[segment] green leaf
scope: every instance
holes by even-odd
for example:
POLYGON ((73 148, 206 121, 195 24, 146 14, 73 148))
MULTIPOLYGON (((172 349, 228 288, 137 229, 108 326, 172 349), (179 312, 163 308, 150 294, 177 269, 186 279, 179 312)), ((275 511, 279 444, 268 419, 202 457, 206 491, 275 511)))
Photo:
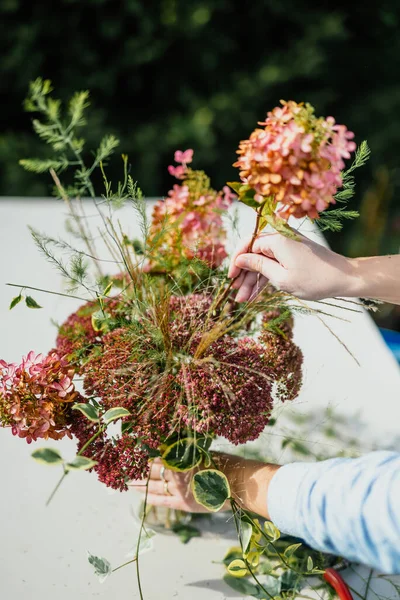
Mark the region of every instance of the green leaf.
MULTIPOLYGON (((261 584, 268 592, 271 596, 275 597, 279 597, 281 592, 281 583, 280 579, 271 575, 266 575, 258 578, 261 584)), ((265 599, 265 592, 261 597, 265 599)))
POLYGON ((53 465, 62 463, 63 461, 61 454, 57 450, 50 448, 41 448, 36 450, 32 453, 32 457, 38 462, 45 464, 53 465))
POLYGON ((122 418, 130 415, 131 413, 126 409, 122 407, 114 407, 116 408, 109 409, 102 417, 103 422, 107 424, 111 422, 122 418))
POLYGON ((99 416, 98 412, 91 404, 87 403, 75 403, 72 407, 73 410, 78 410, 89 420, 93 422, 99 422, 99 416))
POLYGON ((199 465, 202 459, 201 451, 198 449, 195 438, 185 438, 167 447, 162 456, 163 464, 171 470, 177 472, 189 471, 199 465))
POLYGON ((94 467, 98 462, 84 456, 77 455, 70 463, 66 463, 65 467, 67 471, 72 470, 88 470, 94 467))
POLYGON ((292 556, 296 551, 296 550, 302 546, 302 543, 296 543, 298 544, 293 544, 287 547, 284 552, 284 556, 287 558, 291 558, 292 556))
POLYGON ((124 421, 121 425, 121 434, 128 433, 133 429, 133 423, 131 422, 124 421))
POLYGON ((108 295, 110 291, 113 286, 113 282, 110 282, 104 290, 103 292, 103 296, 108 296, 108 295))
POLYGON ((25 301, 27 307, 35 309, 38 309, 43 308, 30 296, 26 296, 25 301))
POLYGON ((103 583, 110 574, 111 574, 112 570, 111 566, 108 560, 104 558, 91 555, 88 551, 88 561, 94 568, 95 573, 99 578, 100 583, 103 583))
POLYGON ((187 524, 181 523, 174 523, 172 526, 172 531, 178 535, 182 543, 187 544, 193 537, 200 537, 201 533, 199 529, 193 526, 187 524))
POLYGON ((243 556, 247 554, 249 549, 251 540, 253 533, 253 529, 251 524, 247 521, 241 520, 239 533, 239 537, 243 553, 243 556))
POLYGON ((21 294, 20 295, 13 298, 10 304, 9 309, 10 310, 14 308, 20 301, 21 303, 22 298, 23 298, 21 294))
POLYGON ((231 576, 239 578, 244 577, 248 574, 248 570, 245 561, 241 559, 234 559, 228 566, 227 568, 228 572, 231 576))
POLYGON ((239 194, 241 187, 242 189, 243 183, 239 182, 227 182, 227 184, 230 188, 234 190, 235 193, 239 194))
POLYGON ((226 584, 234 590, 238 592, 244 596, 248 596, 259 597, 259 587, 250 582, 246 579, 242 579, 228 574, 226 574, 223 578, 226 584))
POLYGON ((296 592, 301 590, 304 586, 304 580, 301 574, 299 574, 294 571, 290 569, 286 569, 281 575, 279 579, 281 584, 281 592, 296 592))
POLYGON ((228 566, 232 561, 233 560, 237 558, 243 558, 243 555, 241 547, 237 546, 236 546, 229 548, 223 559, 223 565, 228 566))
POLYGON ((264 524, 264 530, 267 537, 273 542, 279 539, 280 537, 280 532, 276 526, 270 521, 266 521, 264 524))
POLYGON ((231 493, 228 481, 225 475, 221 472, 214 469, 209 469, 198 472, 194 475, 192 481, 192 490, 196 501, 200 504, 212 512, 217 512, 223 507, 226 501, 230 496, 231 493))
POLYGON ((307 560, 307 571, 312 571, 314 566, 313 560, 311 556, 309 556, 307 560))
MULTIPOLYGON (((102 310, 98 310, 93 313, 91 319, 91 324, 94 331, 101 331, 106 332, 108 329, 108 320, 110 317, 110 315, 102 310)), ((100 303, 102 298, 99 298, 100 303)))

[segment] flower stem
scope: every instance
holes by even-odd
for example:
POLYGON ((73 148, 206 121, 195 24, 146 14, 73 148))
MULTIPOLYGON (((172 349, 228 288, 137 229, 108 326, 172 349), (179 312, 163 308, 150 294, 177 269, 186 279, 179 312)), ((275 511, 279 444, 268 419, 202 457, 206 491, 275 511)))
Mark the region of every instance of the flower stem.
POLYGON ((89 301, 88 300, 87 298, 84 298, 77 296, 69 294, 66 294, 49 290, 33 287, 25 285, 21 285, 12 283, 6 283, 7 286, 15 287, 20 288, 23 290, 27 289, 45 293, 50 294, 81 300, 85 302, 89 301))
POLYGON ((112 570, 112 574, 113 573, 126 566, 132 563, 137 561, 137 557, 134 558, 120 565, 112 570))
MULTIPOLYGON (((214 313, 217 315, 221 307, 227 299, 232 289, 234 283, 238 277, 232 279, 219 300, 217 302, 214 309, 214 313)), ((264 205, 261 205, 257 210, 257 217, 255 226, 251 240, 247 252, 250 253, 252 252, 253 246, 259 232, 259 228, 262 210, 264 205)))
MULTIPOLYGON (((100 427, 98 431, 88 440, 77 454, 77 456, 80 456, 95 439, 103 432, 105 428, 104 427, 100 427)), ((68 470, 64 470, 64 472, 48 499, 46 503, 46 506, 48 506, 58 490, 66 476, 67 476, 69 472, 68 470)))
POLYGON ((46 503, 46 507, 48 506, 58 490, 66 476, 67 476, 69 472, 65 470, 62 476, 53 490, 48 499, 46 503))

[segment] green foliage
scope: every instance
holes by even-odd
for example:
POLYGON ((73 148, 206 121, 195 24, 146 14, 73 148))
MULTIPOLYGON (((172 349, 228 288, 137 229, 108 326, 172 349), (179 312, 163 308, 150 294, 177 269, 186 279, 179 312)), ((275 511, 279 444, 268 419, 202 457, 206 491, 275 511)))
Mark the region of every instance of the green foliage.
POLYGON ((189 524, 177 522, 172 525, 172 530, 180 539, 183 544, 187 544, 192 538, 199 537, 202 535, 199 529, 189 524))
POLYGON ((230 496, 231 493, 228 481, 225 475, 221 472, 214 469, 205 469, 193 475, 192 482, 192 491, 197 502, 212 512, 217 512, 223 507, 226 501, 230 496))
POLYGON ((23 297, 20 293, 19 295, 13 298, 10 303, 9 310, 13 309, 16 305, 20 303, 23 297))
POLYGON ((101 582, 102 584, 111 573, 112 571, 111 565, 107 559, 93 555, 88 552, 88 559, 89 563, 93 566, 95 574, 99 577, 100 584, 101 582))
POLYGON ((179 440, 166 448, 162 455, 163 464, 169 469, 176 472, 181 472, 188 471, 199 465, 202 459, 201 445, 201 437, 198 441, 196 438, 185 438, 180 440, 179 440))
POLYGON ((75 403, 72 407, 73 410, 78 410, 89 420, 93 422, 99 422, 99 416, 98 412, 95 407, 88 403, 75 403))
POLYGON ((53 465, 61 464, 63 461, 62 457, 58 450, 50 448, 40 448, 32 451, 32 456, 36 461, 44 464, 53 465))
POLYGON ((343 205, 336 208, 330 209, 322 213, 316 222, 322 231, 329 230, 335 232, 341 231, 344 221, 357 218, 359 215, 358 211, 349 210, 345 207, 355 194, 355 180, 353 174, 354 170, 365 165, 370 158, 371 152, 367 142, 364 140, 357 149, 355 158, 352 164, 342 175, 342 187, 335 196, 336 202, 343 205))
POLYGON ((105 412, 103 416, 102 417, 102 421, 106 424, 108 424, 112 422, 120 419, 130 415, 130 412, 126 409, 122 407, 114 407, 105 412))
POLYGON ((77 455, 73 460, 65 464, 65 471, 76 470, 89 470, 95 466, 97 462, 91 459, 84 456, 77 455))
POLYGON ((247 555, 250 548, 250 545, 253 534, 253 529, 251 524, 247 521, 242 519, 241 522, 239 532, 239 538, 241 545, 243 555, 247 555))
POLYGON ((27 307, 29 308, 38 309, 43 308, 29 295, 25 297, 25 302, 27 307))

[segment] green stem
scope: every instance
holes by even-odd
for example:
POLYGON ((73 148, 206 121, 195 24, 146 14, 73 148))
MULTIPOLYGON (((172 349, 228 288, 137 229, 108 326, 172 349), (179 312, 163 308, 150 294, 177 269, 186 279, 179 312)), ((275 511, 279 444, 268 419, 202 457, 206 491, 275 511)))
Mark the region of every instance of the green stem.
POLYGON ((113 573, 126 566, 132 563, 137 561, 137 557, 135 557, 135 558, 128 561, 120 565, 112 570, 112 574, 113 573))
POLYGON ((48 506, 58 490, 66 476, 67 476, 69 472, 65 470, 62 476, 53 490, 48 499, 46 503, 46 507, 48 506))
POLYGON ((147 505, 148 491, 148 487, 150 479, 150 473, 146 483, 146 490, 144 502, 143 507, 143 514, 140 526, 137 544, 136 551, 136 570, 137 580, 140 598, 140 600, 144 600, 143 595, 141 584, 140 572, 139 565, 139 554, 141 538, 145 520, 146 518, 147 505))
POLYGON ((365 597, 352 587, 347 583, 348 588, 352 591, 351 592, 358 596, 361 600, 365 600, 365 597))
MULTIPOLYGON (((269 593, 259 581, 255 574, 251 568, 246 558, 243 557, 245 563, 247 568, 251 575, 263 592, 265 592, 270 599, 273 600, 274 597, 269 593)), ((233 498, 230 498, 231 507, 238 538, 241 544, 241 537, 237 521, 236 510, 237 506, 233 498)))
MULTIPOLYGON (((104 427, 100 427, 100 429, 88 440, 77 454, 77 456, 80 456, 95 439, 104 431, 104 427)), ((48 499, 46 503, 46 506, 48 506, 58 490, 66 476, 68 475, 69 471, 65 470, 62 476, 55 487, 48 499)))
POLYGON ((49 290, 33 287, 25 285, 14 284, 12 283, 6 283, 7 286, 21 288, 21 291, 25 289, 27 289, 45 293, 50 294, 66 297, 76 299, 87 302, 89 300, 86 298, 84 298, 69 294, 67 294, 56 292, 49 290))
POLYGON ((92 442, 99 437, 100 434, 104 432, 105 428, 106 427, 100 427, 98 431, 87 441, 78 453, 77 456, 79 456, 83 454, 83 453, 92 442))
POLYGON ((373 573, 373 571, 371 568, 370 570, 366 586, 365 594, 364 595, 366 600, 368 599, 368 595, 370 588, 371 581, 373 573))
MULTIPOLYGON (((263 203, 257 210, 257 217, 255 226, 251 240, 247 252, 251 253, 255 241, 259 232, 259 226, 261 217, 261 213, 264 205, 263 203)), ((217 314, 220 308, 227 299, 231 291, 233 285, 237 278, 232 279, 219 300, 217 302, 214 308, 214 313, 217 314)))

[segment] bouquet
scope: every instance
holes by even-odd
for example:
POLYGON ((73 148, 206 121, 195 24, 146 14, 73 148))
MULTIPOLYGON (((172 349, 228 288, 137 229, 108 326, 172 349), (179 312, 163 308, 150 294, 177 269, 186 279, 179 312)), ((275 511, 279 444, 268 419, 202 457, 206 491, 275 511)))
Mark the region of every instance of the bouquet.
MULTIPOLYGON (((190 471, 202 464, 190 481, 197 502, 215 513, 229 500, 239 532, 241 557, 228 566, 229 573, 240 576, 252 570, 263 550, 262 539, 272 544, 280 535, 271 523, 264 525, 238 507, 224 474, 216 469, 210 447, 217 435, 236 445, 257 439, 269 422, 274 404, 296 399, 302 382, 302 353, 293 340, 293 310, 306 310, 294 297, 268 286, 246 305, 235 304, 226 276, 226 227, 228 212, 235 198, 257 211, 253 240, 267 225, 287 235, 297 235, 287 222, 289 217, 308 217, 337 230, 341 218, 356 216, 344 206, 354 192, 353 169, 365 163, 369 150, 363 142, 350 169, 343 175, 344 161, 355 149, 353 134, 330 118, 316 118, 312 106, 283 101, 238 148, 240 180, 215 191, 204 171, 192 169, 193 150, 175 152, 175 164, 167 169, 177 180, 165 199, 156 202, 149 220, 140 188, 131 176, 128 156, 122 155, 122 180, 115 185, 107 179, 106 163, 119 145, 115 136, 104 137, 89 164, 84 162, 85 142, 77 133, 85 124, 88 92, 76 93, 63 113, 60 101, 52 97, 51 82, 39 79, 32 83, 25 109, 43 115, 32 122, 36 132, 53 150, 51 158, 22 160, 22 167, 37 173, 50 172, 56 195, 66 203, 69 213, 68 229, 77 244, 32 230, 33 241, 64 277, 68 288, 62 293, 81 300, 82 304, 59 328, 54 348, 45 355, 29 352, 18 365, 0 360, 0 424, 28 443, 67 436, 77 441, 77 457, 66 462, 56 448, 36 448, 32 455, 37 461, 61 464, 63 480, 74 469, 92 470, 104 484, 119 491, 127 490, 130 481, 147 477, 150 461, 158 455, 169 470, 190 471), (115 216, 123 205, 131 205, 140 224, 142 239, 132 239, 115 216), (99 232, 90 229, 84 207, 89 197, 101 223, 99 232), (96 195, 94 181, 100 173, 104 191, 96 195), (99 239, 109 253, 108 263, 97 249, 99 239), (325 211, 338 201, 340 207, 325 211)), ((23 300, 29 309, 41 308, 26 287, 11 302, 12 309, 23 300)), ((106 560, 90 557, 99 574, 111 572, 106 560)), ((310 561, 305 571, 316 574, 325 572, 310 561)), ((142 522, 135 561, 146 529, 142 522)))

